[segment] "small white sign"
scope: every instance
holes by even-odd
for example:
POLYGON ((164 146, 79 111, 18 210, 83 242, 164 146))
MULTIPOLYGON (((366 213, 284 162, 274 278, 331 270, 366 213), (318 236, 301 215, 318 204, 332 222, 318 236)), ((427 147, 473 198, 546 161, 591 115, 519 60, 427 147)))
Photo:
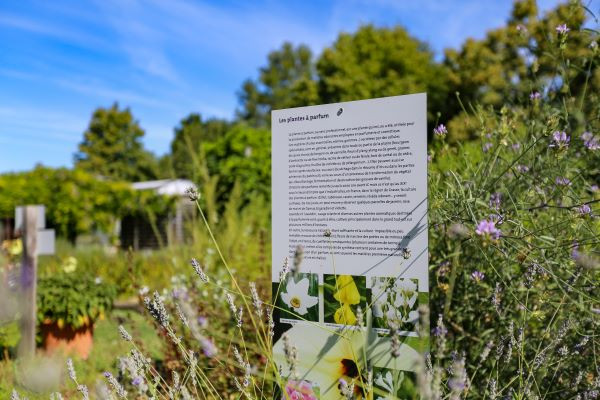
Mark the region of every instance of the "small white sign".
POLYGON ((55 252, 55 233, 54 229, 45 229, 37 231, 37 249, 38 255, 53 255, 55 252))
MULTIPOLYGON (((45 205, 36 205, 37 213, 37 219, 36 223, 37 231, 37 255, 51 255, 55 254, 55 231, 52 229, 45 229, 45 205)), ((15 208, 15 231, 18 232, 23 229, 25 206, 19 206, 15 208)))
MULTIPOLYGON (((24 212, 25 206, 17 206, 15 209, 15 231, 21 230, 23 226, 24 216, 24 212)), ((36 205, 38 212, 37 225, 37 229, 40 230, 45 228, 45 205, 36 205)))

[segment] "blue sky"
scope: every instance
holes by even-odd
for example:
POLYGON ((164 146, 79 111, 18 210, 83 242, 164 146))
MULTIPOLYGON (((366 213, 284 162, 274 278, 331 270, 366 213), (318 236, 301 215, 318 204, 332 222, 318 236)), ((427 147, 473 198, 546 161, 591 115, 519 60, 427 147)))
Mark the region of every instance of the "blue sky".
MULTIPOLYGON (((258 68, 265 64, 266 54, 286 41, 308 44, 316 54, 332 43, 340 31, 351 32, 365 22, 380 26, 403 25, 415 36, 428 42, 440 57, 445 47, 458 47, 466 37, 483 37, 487 30, 502 25, 509 15, 512 4, 511 0, 394 0, 274 1, 265 0, 239 1, 128 0, 72 1, 38 1, 0 2, 0 172, 31 169, 37 162, 50 166, 71 166, 73 155, 94 109, 99 106, 109 106, 116 101, 130 108, 146 132, 144 143, 148 149, 159 155, 168 151, 174 126, 190 112, 200 112, 203 116, 232 117, 237 104, 236 92, 245 78, 256 77, 258 68)), ((544 11, 556 5, 558 0, 543 0, 538 2, 544 11)))

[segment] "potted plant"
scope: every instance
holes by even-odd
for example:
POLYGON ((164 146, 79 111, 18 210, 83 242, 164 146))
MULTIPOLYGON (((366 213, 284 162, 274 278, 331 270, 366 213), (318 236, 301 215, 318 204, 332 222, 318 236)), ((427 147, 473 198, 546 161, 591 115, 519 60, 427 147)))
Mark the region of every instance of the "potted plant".
POLYGON ((40 328, 42 345, 48 352, 52 352, 60 348, 67 352, 75 352, 84 359, 88 357, 93 343, 93 330, 95 321, 102 319, 111 308, 116 295, 116 287, 90 275, 64 271, 49 277, 38 279, 37 305, 38 321, 40 328))

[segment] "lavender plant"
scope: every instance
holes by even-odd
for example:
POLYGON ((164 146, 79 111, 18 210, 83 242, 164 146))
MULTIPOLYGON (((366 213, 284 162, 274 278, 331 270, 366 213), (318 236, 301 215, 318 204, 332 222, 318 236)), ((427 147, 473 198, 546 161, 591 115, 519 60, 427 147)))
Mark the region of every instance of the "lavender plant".
POLYGON ((433 318, 439 322, 433 332, 433 364, 424 370, 420 381, 425 399, 455 398, 518 399, 594 399, 599 397, 600 371, 597 358, 600 293, 598 289, 600 222, 596 216, 599 202, 600 153, 595 139, 600 128, 597 96, 584 91, 580 98, 573 97, 568 88, 573 69, 593 69, 598 59, 596 31, 578 32, 578 38, 591 44, 583 57, 568 57, 570 27, 561 23, 552 34, 557 47, 552 55, 556 61, 556 79, 552 81, 539 80, 532 66, 530 100, 497 110, 474 107, 468 113, 477 123, 481 144, 449 146, 437 128, 430 171, 430 228, 431 270, 436 286, 432 291, 433 318))

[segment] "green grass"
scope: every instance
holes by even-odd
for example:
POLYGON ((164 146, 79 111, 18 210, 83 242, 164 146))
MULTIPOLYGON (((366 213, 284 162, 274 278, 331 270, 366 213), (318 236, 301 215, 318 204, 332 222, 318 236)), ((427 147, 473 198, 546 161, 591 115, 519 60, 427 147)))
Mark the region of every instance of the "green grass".
MULTIPOLYGON (((130 349, 130 345, 122 340, 118 331, 118 327, 121 323, 132 335, 136 343, 145 354, 155 360, 162 360, 163 354, 163 345, 149 319, 137 312, 116 310, 107 319, 96 322, 94 334, 94 344, 88 360, 83 360, 73 357, 78 380, 87 384, 93 398, 94 383, 103 380, 102 372, 109 371, 116 375, 117 369, 117 357, 126 355, 130 349)), ((0 361, 0 399, 9 398, 13 387, 17 388, 22 396, 27 396, 30 400, 41 399, 48 399, 48 393, 37 393, 29 390, 21 385, 20 362, 12 360, 0 361)), ((75 385, 68 378, 64 356, 52 358, 55 363, 56 367, 61 369, 60 380, 54 385, 53 390, 61 391, 66 399, 75 394, 75 385)), ((36 372, 40 375, 44 372, 36 372)), ((42 365, 38 360, 37 364, 42 365)))

